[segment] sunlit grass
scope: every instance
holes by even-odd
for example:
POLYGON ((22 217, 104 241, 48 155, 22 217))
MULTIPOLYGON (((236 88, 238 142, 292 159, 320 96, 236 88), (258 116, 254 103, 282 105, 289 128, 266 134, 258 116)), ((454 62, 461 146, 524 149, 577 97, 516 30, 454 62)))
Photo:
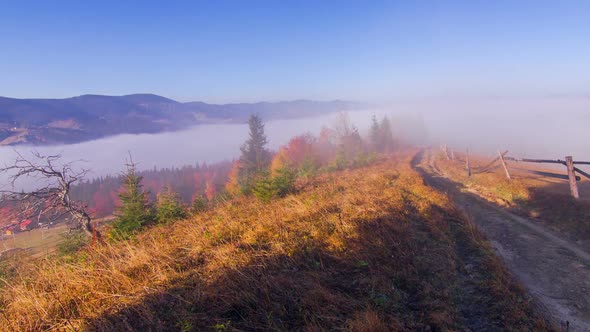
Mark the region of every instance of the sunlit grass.
MULTIPOLYGON (((482 173, 475 172, 471 177, 467 176, 463 162, 446 160, 445 156, 437 155, 436 160, 436 165, 445 175, 475 191, 484 198, 503 207, 507 207, 519 214, 532 218, 541 220, 555 230, 562 232, 575 239, 590 240, 590 202, 587 197, 577 201, 571 197, 567 181, 537 176, 511 169, 512 179, 508 181, 504 172, 499 166, 490 171, 482 173)), ((544 169, 540 166, 519 164, 516 168, 532 169, 555 173, 560 173, 560 169, 544 169)), ((486 165, 492 158, 472 157, 472 166, 486 165)), ((588 185, 584 181, 581 185, 588 185)))
POLYGON ((470 324, 464 302, 469 301, 483 310, 478 319, 495 326, 511 326, 517 330, 546 329, 545 323, 533 312, 522 291, 494 256, 487 244, 453 206, 447 196, 428 187, 410 165, 410 152, 394 158, 380 161, 371 166, 321 175, 298 185, 297 194, 265 203, 249 196, 226 201, 190 219, 148 229, 133 240, 84 250, 73 260, 44 259, 32 265, 24 264, 16 275, 6 280, 0 292, 0 325, 13 330, 144 330, 149 329, 188 330, 318 330, 349 329, 357 331, 416 330, 459 330, 470 324), (474 267, 466 272, 465 264, 470 264, 474 267))

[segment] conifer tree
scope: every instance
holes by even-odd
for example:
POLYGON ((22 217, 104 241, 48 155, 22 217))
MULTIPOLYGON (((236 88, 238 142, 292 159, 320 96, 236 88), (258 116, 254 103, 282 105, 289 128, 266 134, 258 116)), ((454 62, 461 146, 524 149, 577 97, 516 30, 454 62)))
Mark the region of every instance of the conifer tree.
POLYGON ((187 212, 185 208, 182 204, 180 198, 178 194, 168 187, 166 187, 158 194, 157 201, 157 212, 156 214, 158 223, 165 223, 165 222, 183 219, 187 217, 187 212))
POLYGON ((142 227, 155 221, 152 205, 149 200, 149 192, 143 189, 142 181, 142 177, 137 174, 136 166, 131 159, 127 166, 127 172, 124 176, 123 181, 123 189, 118 195, 121 204, 117 209, 116 214, 117 220, 114 225, 113 230, 116 236, 122 238, 127 238, 142 227))
POLYGON ((199 196, 195 197, 192 203, 190 211, 193 214, 197 214, 206 210, 208 206, 208 203, 206 199, 203 195, 197 195, 199 196))
POLYGON ((369 137, 372 147, 375 151, 380 149, 381 139, 381 132, 380 128, 381 128, 376 116, 373 114, 371 121, 371 125, 369 133, 369 137))
POLYGON ((380 135, 381 144, 380 142, 381 147, 381 151, 391 151, 393 147, 393 136, 391 128, 391 124, 389 118, 386 116, 384 116, 381 121, 380 125, 379 126, 380 135))
POLYGON ((266 172, 270 162, 270 153, 265 147, 268 141, 264 131, 264 124, 258 115, 252 115, 249 120, 249 138, 241 148, 241 156, 239 162, 240 167, 238 179, 242 192, 249 192, 258 178, 266 172))

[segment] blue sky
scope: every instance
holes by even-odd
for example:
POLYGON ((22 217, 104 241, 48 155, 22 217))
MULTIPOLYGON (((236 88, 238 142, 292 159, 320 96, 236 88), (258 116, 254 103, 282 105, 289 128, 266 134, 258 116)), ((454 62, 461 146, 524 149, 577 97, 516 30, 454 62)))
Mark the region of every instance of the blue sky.
POLYGON ((228 102, 297 99, 346 99, 385 101, 402 97, 465 96, 503 96, 590 95, 590 1, 237 1, 196 2, 96 1, 89 5, 84 1, 3 1, 0 13, 0 95, 14 97, 66 97, 89 93, 118 95, 141 92, 150 92, 181 100, 200 100, 212 102, 228 102))

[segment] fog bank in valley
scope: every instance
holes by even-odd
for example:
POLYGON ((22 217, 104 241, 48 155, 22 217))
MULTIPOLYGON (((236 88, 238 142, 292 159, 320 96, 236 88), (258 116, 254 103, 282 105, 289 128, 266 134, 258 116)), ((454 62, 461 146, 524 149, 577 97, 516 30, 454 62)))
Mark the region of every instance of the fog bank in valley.
MULTIPOLYGON (((497 149, 510 150, 512 156, 555 159, 570 155, 579 160, 590 160, 590 132, 586 128, 590 122, 590 98, 572 97, 554 97, 550 98, 473 98, 469 99, 431 98, 397 101, 368 110, 348 112, 349 120, 365 135, 373 114, 379 118, 386 114, 391 118, 395 135, 420 145, 429 144, 445 144, 457 150, 469 149, 481 154, 494 154, 497 149)), ((205 162, 210 163, 238 158, 240 152, 239 148, 248 137, 247 124, 208 124, 193 127, 187 130, 157 134, 121 135, 78 144, 55 146, 31 147, 21 146, 14 148, 27 157, 33 148, 43 154, 62 154, 64 161, 84 159, 78 165, 92 170, 88 177, 122 173, 129 151, 141 169, 177 167, 205 162)), ((332 126, 336 120, 336 114, 292 120, 276 120, 265 123, 270 149, 276 149, 294 136, 307 133, 317 135, 323 126, 332 126)), ((0 147, 0 157, 7 165, 15 159, 15 153, 13 147, 0 147)))
MULTIPOLYGON (((167 168, 237 159, 240 154, 240 148, 248 136, 248 124, 206 124, 192 127, 186 130, 153 134, 143 134, 137 135, 125 134, 77 144, 33 147, 28 146, 0 147, 0 157, 5 165, 15 161, 17 151, 25 157, 30 157, 33 150, 43 155, 61 154, 63 162, 74 161, 77 166, 91 170, 87 178, 122 173, 125 169, 125 164, 131 154, 139 170, 155 168, 167 168)), ((281 145, 286 143, 294 136, 307 133, 317 135, 323 126, 329 126, 336 121, 336 113, 324 116, 291 120, 280 120, 268 121, 265 126, 270 148, 275 150, 281 145)), ((351 123, 362 128, 368 127, 371 115, 382 113, 378 111, 348 112, 351 123)), ((20 186, 27 187, 34 185, 35 179, 21 183, 20 186)), ((1 176, 0 181, 3 187, 7 187, 7 176, 1 176)))

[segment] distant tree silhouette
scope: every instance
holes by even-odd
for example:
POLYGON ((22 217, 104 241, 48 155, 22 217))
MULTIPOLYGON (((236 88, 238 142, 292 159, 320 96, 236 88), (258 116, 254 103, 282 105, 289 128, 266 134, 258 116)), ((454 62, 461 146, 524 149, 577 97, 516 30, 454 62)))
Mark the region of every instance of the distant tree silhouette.
POLYGON ((371 126, 369 132, 369 137, 371 146, 374 151, 385 152, 391 151, 393 148, 393 137, 390 120, 386 115, 379 122, 374 114, 371 121, 371 126))
POLYGON ((371 126, 369 132, 369 136, 370 142, 374 150, 379 150, 379 148, 381 141, 381 128, 376 116, 374 113, 371 119, 371 126))
POLYGON ((264 124, 261 118, 257 114, 250 116, 249 123, 249 137, 248 139, 241 148, 241 156, 239 162, 239 169, 238 180, 240 187, 243 192, 249 192, 256 181, 268 168, 270 161, 270 153, 266 148, 268 141, 264 131, 264 124))
POLYGON ((386 152, 392 150, 394 141, 392 132, 391 125, 389 118, 386 116, 384 116, 381 121, 380 126, 381 150, 386 152))

